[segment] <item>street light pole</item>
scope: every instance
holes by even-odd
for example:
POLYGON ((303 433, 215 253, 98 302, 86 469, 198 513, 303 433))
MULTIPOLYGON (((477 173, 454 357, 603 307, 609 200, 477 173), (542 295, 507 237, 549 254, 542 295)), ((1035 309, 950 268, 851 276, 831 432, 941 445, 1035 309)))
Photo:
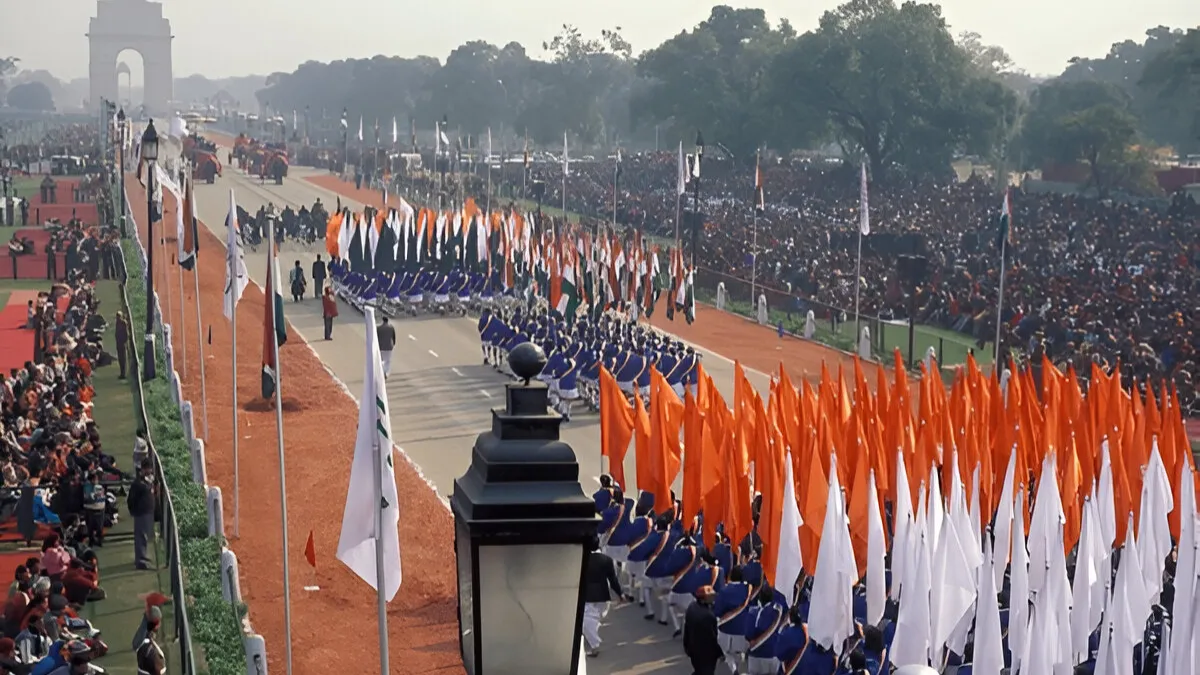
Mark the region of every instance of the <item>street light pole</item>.
POLYGON ((151 118, 143 135, 141 143, 142 159, 146 161, 147 178, 146 185, 147 207, 147 230, 146 247, 147 255, 146 278, 146 319, 144 339, 143 372, 143 382, 153 380, 156 375, 155 367, 154 334, 155 305, 154 284, 154 253, 155 249, 153 232, 154 210, 154 187, 156 180, 156 163, 158 152, 158 136, 151 118))
POLYGON ((120 187, 120 209, 119 218, 121 239, 128 238, 127 221, 128 209, 125 188, 125 148, 127 140, 126 123, 126 116, 122 106, 117 113, 119 140, 119 168, 118 172, 120 187))

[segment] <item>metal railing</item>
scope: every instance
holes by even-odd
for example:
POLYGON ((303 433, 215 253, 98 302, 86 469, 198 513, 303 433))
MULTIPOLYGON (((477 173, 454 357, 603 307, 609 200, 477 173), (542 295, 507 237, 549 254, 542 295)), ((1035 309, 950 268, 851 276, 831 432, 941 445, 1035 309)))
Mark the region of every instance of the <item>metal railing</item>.
MULTIPOLYGON (((187 597, 184 590, 178 529, 172 497, 163 472, 162 463, 153 441, 148 415, 146 410, 142 377, 141 356, 138 349, 129 349, 130 361, 127 371, 137 394, 136 409, 140 427, 145 431, 149 454, 153 461, 156 487, 156 518, 160 528, 159 534, 165 549, 170 580, 170 596, 172 600, 174 636, 179 646, 182 675, 194 675, 196 670, 187 609, 187 597)), ((118 256, 122 309, 127 316, 131 316, 126 286, 128 279, 128 270, 123 256, 118 256)))
MULTIPOLYGON (((796 336, 804 336, 808 311, 814 313, 814 330, 811 340, 848 352, 858 353, 856 334, 862 326, 868 329, 872 354, 875 358, 891 362, 894 350, 899 349, 904 362, 911 365, 923 359, 932 346, 939 364, 950 366, 966 363, 967 354, 973 354, 980 363, 990 363, 993 357, 990 348, 983 348, 967 335, 947 335, 953 331, 936 332, 918 324, 910 330, 908 319, 888 319, 866 314, 856 315, 852 309, 839 308, 813 299, 798 291, 791 292, 757 283, 753 289, 754 295, 765 295, 768 311, 767 324, 776 330, 782 325, 784 332, 796 336)), ((757 321, 758 317, 750 282, 746 279, 698 266, 694 282, 697 301, 718 307, 718 289, 723 284, 724 296, 719 308, 757 321)))

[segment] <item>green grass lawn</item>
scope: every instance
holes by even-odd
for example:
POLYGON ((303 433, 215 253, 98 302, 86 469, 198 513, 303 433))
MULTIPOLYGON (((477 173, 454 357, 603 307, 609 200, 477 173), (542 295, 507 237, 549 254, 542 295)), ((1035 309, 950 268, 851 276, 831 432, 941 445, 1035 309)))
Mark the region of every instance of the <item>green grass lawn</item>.
MULTIPOLYGON (((164 588, 157 573, 134 569, 133 520, 128 514, 121 499, 121 519, 117 526, 109 531, 103 547, 97 552, 100 560, 101 584, 108 595, 104 601, 87 605, 83 615, 101 630, 111 652, 97 663, 115 675, 135 675, 137 669, 131 642, 140 622, 145 605, 138 595, 164 588)), ((133 445, 139 422, 135 411, 136 397, 131 381, 120 380, 117 365, 113 365, 95 370, 92 381, 96 392, 93 414, 100 432, 105 452, 114 456, 119 466, 131 471, 133 445)), ((103 341, 110 350, 115 343, 115 324, 112 319, 121 306, 119 286, 115 281, 100 281, 97 285, 97 295, 101 302, 100 313, 110 322, 103 341)), ((171 613, 168 606, 164 612, 164 620, 170 622, 171 613)), ((173 627, 167 624, 161 634, 170 635, 173 627)))
POLYGON ((48 281, 34 279, 30 280, 24 279, 15 280, 11 279, 0 279, 0 310, 5 307, 12 291, 49 291, 50 285, 48 281))
POLYGON ((11 194, 28 199, 32 202, 38 193, 40 185, 45 176, 26 176, 13 177, 11 194))

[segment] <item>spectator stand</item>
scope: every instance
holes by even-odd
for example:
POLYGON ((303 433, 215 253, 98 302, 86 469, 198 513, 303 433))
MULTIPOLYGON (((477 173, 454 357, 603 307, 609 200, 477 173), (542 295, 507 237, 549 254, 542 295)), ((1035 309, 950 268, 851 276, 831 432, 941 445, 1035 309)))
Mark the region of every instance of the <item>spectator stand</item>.
MULTIPOLYGON (((128 486, 126 478, 132 471, 133 446, 139 418, 135 413, 133 392, 127 382, 120 380, 117 364, 108 364, 101 351, 110 353, 115 343, 115 312, 124 306, 119 285, 115 280, 101 280, 94 286, 94 298, 99 301, 97 313, 106 317, 96 357, 89 357, 82 385, 91 387, 91 417, 95 423, 100 452, 113 458, 116 469, 127 475, 118 476, 110 467, 103 470, 105 488, 115 499, 117 522, 106 529, 102 546, 90 546, 85 539, 75 552, 82 557, 88 548, 96 554, 98 582, 105 594, 104 600, 85 602, 76 612, 79 617, 90 622, 109 649, 108 654, 96 660, 96 664, 114 672, 134 672, 136 665, 131 643, 145 609, 144 595, 160 589, 159 581, 153 573, 136 570, 134 566, 132 520, 125 511, 122 497, 128 486)), ((47 504, 60 524, 55 526, 42 523, 37 526, 32 548, 26 548, 26 535, 16 531, 15 522, 6 522, 0 529, 0 568, 11 578, 14 569, 28 558, 41 555, 41 540, 52 533, 64 534, 67 542, 75 539, 69 532, 63 533, 62 522, 71 525, 82 512, 82 504, 67 498, 74 491, 71 483, 63 486, 47 504)), ((5 338, 0 344, 0 353, 19 358, 13 364, 5 363, 3 376, 9 376, 9 368, 19 368, 34 358, 34 330, 19 328, 0 335, 23 334, 19 343, 5 338)), ((32 283, 39 283, 42 291, 50 290, 50 282, 0 281, 0 294, 10 306, 14 298, 20 299, 20 326, 25 324, 25 296, 38 294, 27 287, 32 283)), ((17 315, 7 310, 0 312, 0 321, 7 323, 17 315)), ((63 319, 64 302, 52 315, 58 323, 63 319)), ((83 326, 95 327, 91 320, 84 320, 83 326)), ((86 328, 80 335, 80 342, 86 341, 86 328)), ((74 447, 87 440, 86 436, 74 442, 74 447)), ((42 521, 51 519, 43 514, 42 521)), ((79 398, 85 398, 81 388, 79 398)))

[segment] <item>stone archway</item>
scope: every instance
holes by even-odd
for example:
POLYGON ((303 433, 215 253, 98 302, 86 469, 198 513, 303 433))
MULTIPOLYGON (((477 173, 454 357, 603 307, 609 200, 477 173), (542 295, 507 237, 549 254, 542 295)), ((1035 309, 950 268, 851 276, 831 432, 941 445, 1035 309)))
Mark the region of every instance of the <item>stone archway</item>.
POLYGON ((173 98, 172 41, 170 21, 162 16, 162 4, 145 0, 98 0, 96 16, 91 19, 88 35, 90 48, 90 107, 98 109, 102 100, 119 101, 117 69, 117 57, 123 50, 132 50, 141 54, 144 70, 144 100, 147 111, 151 114, 163 115, 172 112, 170 106, 173 98))

